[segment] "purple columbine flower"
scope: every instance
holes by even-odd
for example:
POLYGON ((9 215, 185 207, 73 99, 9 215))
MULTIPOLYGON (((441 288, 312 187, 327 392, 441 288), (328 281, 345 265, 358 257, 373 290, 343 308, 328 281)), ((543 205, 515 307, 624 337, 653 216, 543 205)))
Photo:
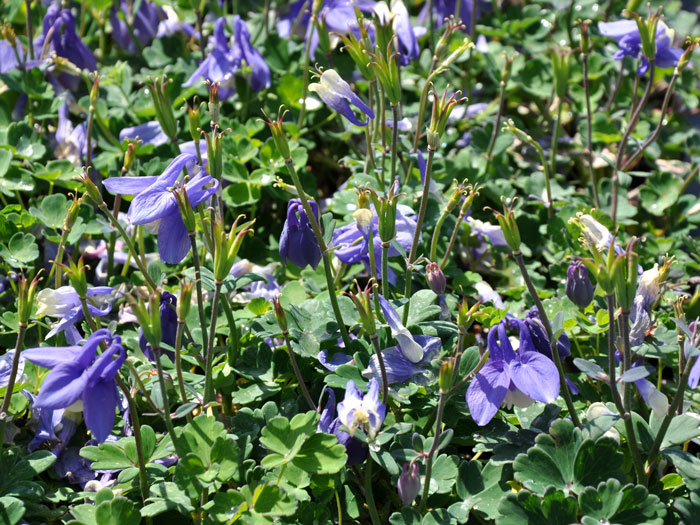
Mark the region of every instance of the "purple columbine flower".
MULTIPOLYGON (((57 289, 46 288, 37 293, 36 300, 39 306, 36 316, 44 316, 61 318, 47 334, 45 340, 60 332, 66 331, 66 336, 69 343, 76 344, 81 338, 74 325, 83 320, 84 315, 78 294, 72 286, 63 286, 57 289)), ((112 307, 110 299, 113 299, 114 288, 107 286, 89 287, 86 294, 89 312, 92 316, 97 317, 108 315, 112 307)))
POLYGON ((81 164, 83 158, 87 153, 87 139, 85 122, 74 127, 69 116, 69 104, 67 100, 59 107, 58 114, 58 124, 54 138, 55 142, 55 157, 58 159, 65 159, 76 165, 81 164))
POLYGON ((158 248, 161 259, 168 264, 177 264, 186 256, 190 248, 190 240, 171 189, 179 179, 184 167, 192 176, 185 185, 191 206, 195 207, 215 194, 219 186, 218 181, 199 168, 196 156, 184 153, 176 157, 161 175, 140 177, 113 177, 105 180, 104 185, 109 192, 135 196, 129 208, 128 215, 133 225, 150 225, 158 229, 158 248))
MULTIPOLYGON (((175 346, 175 342, 178 322, 175 308, 177 304, 177 298, 169 292, 164 291, 160 297, 160 317, 162 337, 161 342, 173 347, 175 346)), ((155 357, 153 353, 152 348, 148 343, 144 334, 143 329, 139 329, 139 345, 145 356, 151 361, 155 361, 155 357)), ((164 352, 172 358, 174 355, 171 351, 164 352)))
MULTIPOLYGON (((461 7, 459 17, 465 25, 464 31, 469 32, 471 27, 473 9, 475 0, 434 0, 433 5, 433 10, 434 22, 437 27, 441 27, 450 16, 455 16, 456 12, 457 2, 461 2, 461 7)), ((419 15, 419 23, 426 24, 429 22, 429 13, 428 8, 430 4, 426 2, 419 15)), ((480 15, 481 11, 479 4, 479 0, 477 0, 477 19, 480 15)))
MULTIPOLYGON (((649 62, 642 52, 641 38, 636 20, 622 20, 614 22, 600 22, 598 28, 603 36, 614 39, 620 48, 614 56, 614 60, 621 60, 626 56, 641 58, 637 72, 640 76, 646 74, 649 68, 649 62)), ((676 66, 683 52, 681 48, 671 47, 674 39, 674 31, 667 26, 663 21, 659 20, 657 25, 655 63, 659 68, 667 68, 676 66)))
POLYGON ((590 280, 586 266, 580 261, 572 261, 567 270, 567 276, 565 292, 568 298, 581 309, 585 309, 592 301, 594 294, 594 288, 590 280))
POLYGON ((359 429, 366 433, 370 441, 375 438, 384 421, 386 409, 385 405, 379 402, 379 382, 372 378, 369 383, 369 388, 367 393, 363 395, 361 391, 357 388, 353 380, 349 380, 346 385, 346 391, 344 400, 337 407, 339 421, 348 429, 351 437, 359 429))
MULTIPOLYGON (((332 244, 336 248, 333 253, 341 262, 348 264, 363 263, 368 272, 370 272, 369 241, 369 229, 364 233, 358 226, 357 220, 352 223, 334 230, 332 238, 332 244)), ((406 252, 410 250, 417 222, 410 216, 415 213, 413 209, 400 203, 397 207, 396 222, 396 236, 395 240, 406 252)), ((375 256, 375 263, 378 276, 382 278, 381 270, 382 242, 379 235, 378 220, 373 206, 370 207, 373 213, 370 227, 372 232, 375 256)), ((399 251, 392 245, 388 251, 389 257, 396 257, 400 255, 399 251)), ((395 283, 397 277, 390 268, 388 277, 390 283, 395 283)))
POLYGON ((146 0, 142 0, 139 4, 137 11, 132 13, 129 2, 125 0, 120 0, 118 4, 114 4, 110 12, 110 19, 112 26, 112 32, 114 41, 120 48, 129 53, 134 54, 138 52, 140 47, 144 47, 152 41, 156 34, 160 19, 160 9, 157 5, 146 0), (123 12, 124 18, 132 18, 131 28, 133 32, 133 38, 125 21, 118 16, 119 11, 123 12), (134 37, 138 42, 138 47, 134 39, 134 37))
POLYGON ((349 84, 339 76, 335 70, 331 69, 326 69, 320 76, 318 83, 314 83, 309 86, 309 90, 317 93, 324 103, 332 109, 346 117, 349 121, 358 126, 366 126, 370 120, 375 118, 373 111, 364 103, 360 97, 353 92, 349 84), (363 122, 358 120, 350 106, 351 103, 369 118, 363 122))
MULTIPOLYGON (((293 199, 288 202, 287 216, 279 242, 279 251, 282 261, 285 265, 288 260, 302 269, 309 264, 315 271, 322 257, 321 251, 313 231, 311 224, 300 199, 293 199)), ((318 206, 314 201, 308 200, 309 204, 318 222, 318 206)))
POLYGON ((61 454, 76 431, 80 416, 74 412, 69 412, 64 409, 50 409, 37 407, 35 403, 37 397, 30 393, 26 393, 33 405, 33 412, 32 417, 37 419, 37 425, 34 437, 28 445, 29 453, 46 446, 50 447, 52 453, 57 456, 61 454))
MULTIPOLYGON (((532 342, 536 350, 550 359, 553 359, 551 348, 551 344, 537 309, 534 306, 526 315, 523 321, 529 330, 532 342)), ((570 348, 570 342, 566 334, 562 333, 557 342, 557 347, 559 355, 562 360, 571 355, 570 348)))
MULTIPOLYGON (((318 16, 324 19, 329 32, 346 33, 349 29, 356 26, 356 15, 353 8, 357 7, 364 12, 371 12, 377 3, 371 0, 356 0, 352 3, 347 0, 321 0, 322 5, 318 16)), ((309 46, 310 57, 314 57, 319 43, 318 33, 311 19, 311 12, 312 2, 308 0, 298 0, 289 4, 289 10, 285 15, 281 16, 277 24, 277 29, 280 36, 288 39, 292 34, 292 30, 295 26, 301 28, 304 32, 306 40, 309 46)))
POLYGON ((20 66, 17 60, 17 56, 18 54, 20 60, 24 61, 24 52, 22 47, 18 42, 17 49, 17 54, 15 52, 11 43, 4 39, 0 39, 0 73, 4 74, 20 66))
POLYGON ((76 24, 75 19, 69 9, 61 9, 54 3, 48 10, 43 20, 43 34, 38 37, 34 48, 42 49, 46 43, 46 39, 49 38, 48 49, 55 52, 57 56, 66 58, 79 68, 94 71, 98 69, 95 57, 76 32, 76 24))
POLYGON ((154 146, 158 146, 166 143, 170 140, 163 130, 159 122, 157 121, 151 121, 129 128, 123 128, 119 134, 119 141, 122 142, 128 139, 134 141, 139 140, 144 144, 149 144, 154 146))
POLYGON ((213 48, 207 57, 183 85, 183 87, 192 86, 200 78, 212 82, 220 82, 219 96, 222 101, 228 98, 235 92, 235 83, 234 74, 241 68, 243 61, 251 70, 251 88, 256 91, 270 86, 270 71, 261 54, 252 46, 246 25, 237 14, 234 18, 234 32, 233 47, 229 48, 229 43, 224 30, 225 19, 221 18, 216 21, 214 33, 210 39, 213 43, 213 48))
POLYGON ((488 335, 488 346, 490 353, 490 359, 471 382, 466 394, 466 399, 472 416, 477 425, 484 426, 492 419, 504 401, 507 405, 528 406, 533 400, 548 403, 555 401, 559 393, 559 381, 558 372, 553 362, 535 349, 528 327, 521 321, 515 321, 520 327, 520 344, 516 354, 508 338, 506 327, 508 321, 503 320, 497 326, 492 327, 488 335))
POLYGON ((334 417, 336 410, 336 401, 334 391, 330 388, 328 400, 321 414, 318 426, 319 431, 330 434, 334 434, 337 438, 339 443, 343 445, 346 449, 348 459, 346 464, 350 466, 361 463, 367 458, 367 450, 363 443, 355 438, 351 437, 347 432, 340 430, 342 423, 338 417, 334 417))
MULTIPOLYGON (((421 335, 412 335, 402 323, 398 315, 391 304, 383 296, 379 295, 380 306, 390 328, 392 335, 397 341, 398 345, 387 348, 382 351, 388 384, 404 382, 416 375, 422 374, 426 371, 426 367, 437 354, 441 347, 441 339, 436 337, 421 335)), ((370 377, 374 380, 381 381, 381 374, 377 355, 373 354, 370 359, 369 366, 361 373, 365 377, 370 377)))
POLYGON ((163 17, 159 23, 156 37, 161 38, 174 35, 181 32, 182 33, 189 37, 198 36, 198 31, 196 34, 194 27, 190 24, 181 21, 178 17, 174 9, 169 6, 163 6, 161 10, 163 17))
POLYGON ((420 469, 418 463, 414 462, 409 465, 408 463, 404 463, 402 472, 399 476, 397 486, 399 496, 404 506, 410 506, 420 491, 421 487, 420 469))
POLYGON ((37 408, 51 410, 64 409, 81 400, 86 424, 98 442, 104 441, 112 430, 119 398, 114 378, 127 357, 119 335, 112 336, 107 328, 95 331, 82 346, 54 347, 43 347, 28 349, 23 352, 24 358, 37 365, 51 370, 43 382, 35 402, 37 408), (97 355, 98 345, 103 342, 107 343, 107 348, 101 355, 97 355))
POLYGON ((382 24, 387 24, 391 22, 394 31, 398 38, 399 43, 402 49, 400 56, 400 61, 403 66, 407 66, 412 61, 418 58, 420 53, 417 37, 425 32, 420 30, 417 35, 411 23, 409 14, 402 0, 391 0, 389 7, 385 1, 380 2, 375 6, 374 10, 382 24))

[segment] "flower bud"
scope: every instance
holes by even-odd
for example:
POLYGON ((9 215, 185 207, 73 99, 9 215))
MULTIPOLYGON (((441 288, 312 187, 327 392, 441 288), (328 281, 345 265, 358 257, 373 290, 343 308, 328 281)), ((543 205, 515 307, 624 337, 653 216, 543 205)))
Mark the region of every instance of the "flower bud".
POLYGON ((277 120, 274 121, 265 115, 266 119, 265 122, 269 128, 278 151, 285 161, 291 160, 291 155, 287 139, 283 127, 283 119, 287 111, 283 111, 284 105, 279 107, 277 120))
POLYGON ((398 493, 402 501, 405 506, 410 506, 419 493, 421 488, 421 482, 418 463, 413 463, 410 465, 407 463, 403 465, 403 470, 398 479, 398 493))
POLYGON ((209 89, 209 99, 208 108, 210 116, 210 124, 212 128, 215 128, 219 121, 219 116, 221 104, 219 98, 219 94, 218 92, 220 84, 219 82, 214 82, 206 81, 209 89))
POLYGON ((91 108, 93 108, 99 96, 99 91, 100 77, 95 71, 93 84, 91 88, 90 97, 90 104, 91 108))
POLYGON ((71 257, 67 256, 69 264, 68 265, 62 264, 61 265, 66 271, 66 275, 69 279, 79 298, 82 299, 86 298, 88 287, 86 272, 87 266, 82 264, 83 262, 83 256, 80 257, 76 264, 71 257))
POLYGON ((94 183, 90 178, 89 173, 87 169, 83 169, 82 173, 78 178, 80 182, 84 184, 85 188, 85 192, 88 196, 91 199, 99 206, 104 204, 100 191, 94 183))
POLYGON ((132 165, 135 156, 135 152, 138 142, 139 141, 130 141, 127 146, 127 150, 125 153, 124 158, 123 165, 121 170, 122 174, 126 174, 130 169, 132 165))
POLYGON ((438 383, 441 394, 445 394, 449 392, 452 387, 454 375, 454 358, 450 357, 445 360, 441 363, 439 374, 438 383))
POLYGON ((177 314, 178 322, 185 322, 190 310, 194 284, 192 281, 186 280, 182 280, 180 287, 180 294, 177 306, 177 314))
POLYGON ((176 187, 173 191, 178 207, 181 216, 186 229, 190 233, 194 232, 196 228, 196 218, 188 197, 184 181, 183 183, 176 187))
POLYGON ((255 223, 255 219, 239 226, 237 222, 246 216, 240 214, 234 222, 228 234, 226 234, 224 225, 221 217, 217 217, 213 224, 214 264, 214 277, 217 284, 223 283, 223 281, 230 272, 238 252, 246 235, 252 232, 251 226, 255 223))
POLYGON ((467 98, 458 98, 461 92, 457 91, 447 98, 447 88, 443 93, 442 97, 438 97, 437 93, 433 89, 432 93, 433 99, 433 107, 431 116, 431 120, 426 133, 428 144, 428 149, 434 151, 438 150, 440 143, 440 137, 444 132, 448 122, 449 116, 456 105, 467 98))
POLYGON ((149 297, 148 304, 144 303, 140 298, 137 302, 132 296, 130 305, 133 314, 137 319, 144 336, 149 345, 154 348, 161 346, 162 336, 162 332, 160 316, 160 294, 156 292, 149 297))
POLYGON ((567 47, 555 47, 551 56, 552 60, 552 64, 554 84, 554 92, 559 98, 567 96, 566 95, 570 72, 570 63, 571 49, 567 47))
POLYGON ((429 287, 435 294, 439 296, 445 293, 446 285, 446 279, 444 273, 436 262, 429 262, 426 267, 426 277, 429 287))
POLYGON ((352 215, 355 220, 357 224, 358 229, 364 237, 369 237, 371 227, 373 218, 374 215, 370 209, 366 208, 361 208, 352 213, 352 215))
POLYGON ((397 212, 398 196, 395 192, 398 184, 392 184, 388 194, 380 197, 376 192, 372 191, 370 194, 376 210, 378 219, 378 230, 380 239, 384 242, 390 242, 396 237, 396 216, 397 212))
POLYGON ((152 100, 157 119, 161 125, 162 130, 173 143, 177 137, 177 123, 169 97, 167 93, 167 87, 169 82, 164 75, 161 79, 153 79, 148 86, 148 90, 152 100))
POLYGON ((34 304, 36 291, 40 280, 41 280, 38 273, 37 275, 31 282, 23 275, 19 277, 17 281, 18 289, 17 297, 18 305, 18 320, 20 326, 25 326, 28 324, 34 304))
POLYGON ((189 129, 192 140, 196 142, 200 140, 201 136, 200 132, 201 126, 201 120, 200 115, 201 109, 201 105, 198 104, 196 96, 195 98, 193 107, 187 107, 189 129))
POLYGON ((589 26, 592 24, 592 20, 586 20, 584 21, 579 21, 580 38, 580 42, 581 54, 586 55, 589 53, 590 49, 589 26))
POLYGON ((225 131, 231 131, 229 129, 219 132, 215 130, 211 133, 201 132, 205 136, 207 147, 207 152, 208 170, 210 175, 217 180, 221 180, 223 172, 223 159, 222 138, 225 131))
POLYGON ((367 334, 371 336, 376 334, 376 325, 371 300, 371 294, 374 287, 374 282, 371 278, 363 291, 359 288, 359 284, 355 281, 358 291, 357 295, 351 292, 347 292, 354 304, 358 312, 358 314, 367 334))
POLYGON ((288 333, 288 326, 286 314, 284 309, 281 305, 278 297, 274 297, 272 301, 274 308, 275 317, 280 328, 283 333, 288 333))
POLYGON ((569 299, 581 309, 585 309, 592 301, 594 293, 594 288, 588 276, 588 270, 584 264, 580 261, 573 261, 569 266, 567 270, 566 294, 569 299))
POLYGON ((494 214, 502 230, 507 244, 513 253, 519 252, 521 240, 517 223, 515 219, 513 207, 516 199, 512 199, 510 206, 506 208, 505 197, 502 197, 503 209, 504 210, 503 214, 494 211, 494 214))
POLYGON ((63 223, 63 231, 70 232, 77 219, 80 206, 82 202, 82 198, 78 199, 76 195, 74 195, 73 201, 70 206, 66 216, 63 223))

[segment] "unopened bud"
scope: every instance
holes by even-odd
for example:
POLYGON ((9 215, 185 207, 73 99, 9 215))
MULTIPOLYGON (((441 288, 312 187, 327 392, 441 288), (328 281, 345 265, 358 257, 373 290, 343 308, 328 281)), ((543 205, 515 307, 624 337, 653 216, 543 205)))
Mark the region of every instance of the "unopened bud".
POLYGON ((102 197, 100 191, 91 179, 90 180, 89 174, 87 169, 83 169, 82 174, 77 178, 84 184, 85 188, 85 192, 91 200, 92 200, 99 206, 103 204, 104 202, 102 197))
POLYGON ((291 159, 291 155, 287 139, 283 127, 283 119, 287 111, 284 110, 284 106, 280 106, 278 113, 277 120, 273 120, 266 116, 265 122, 269 128, 276 146, 280 154, 285 161, 291 159))
POLYGON ((592 301, 594 293, 594 289, 589 277, 587 267, 580 261, 573 261, 569 266, 567 270, 566 290, 566 294, 569 299, 581 309, 586 308, 592 301))
POLYGON ((505 203, 505 197, 502 197, 503 209, 503 214, 494 211, 494 214, 502 230, 507 244, 512 252, 519 252, 521 241, 519 230, 515 217, 513 207, 516 199, 512 199, 510 206, 507 207, 505 203))
POLYGON ((288 327, 286 314, 284 309, 281 305, 278 297, 272 299, 272 301, 274 308, 275 317, 280 328, 283 333, 288 333, 288 327))
POLYGON ((74 195, 73 201, 70 206, 66 216, 63 223, 63 230, 69 232, 70 232, 77 219, 82 199, 74 195))
POLYGON ((429 262, 426 267, 426 277, 429 287, 435 294, 439 296, 445 293, 446 285, 446 279, 444 274, 439 265, 434 262, 429 262))
POLYGON ((186 280, 182 280, 180 288, 180 295, 177 304, 177 312, 178 322, 185 322, 190 310, 194 284, 192 281, 186 280))
POLYGON ((450 357, 442 362, 440 367, 439 376, 438 382, 441 394, 445 394, 449 392, 452 387, 454 375, 454 358, 450 357))
POLYGON ((403 465, 403 470, 398 479, 398 492, 402 502, 406 506, 410 506, 419 493, 421 488, 421 481, 418 463, 413 463, 410 465, 407 463, 403 465))

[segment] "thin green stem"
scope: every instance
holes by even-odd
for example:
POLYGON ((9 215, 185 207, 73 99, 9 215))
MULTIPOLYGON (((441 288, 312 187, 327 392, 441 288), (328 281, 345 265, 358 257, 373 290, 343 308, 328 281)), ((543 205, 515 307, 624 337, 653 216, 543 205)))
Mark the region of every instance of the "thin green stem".
POLYGON ((184 328, 184 321, 178 320, 175 344, 175 361, 178 383, 180 393, 183 403, 187 403, 188 399, 184 384, 181 356, 182 339, 184 328))
POLYGON ((439 235, 446 218, 450 215, 445 208, 442 213, 437 222, 435 227, 431 241, 430 254, 430 260, 434 262, 437 257, 437 247, 439 235))
POLYGON ((134 437, 137 455, 138 471, 139 485, 142 502, 145 503, 149 493, 149 489, 147 473, 145 467, 146 463, 143 452, 142 438, 140 421, 137 407, 132 397, 128 386, 119 374, 116 374, 115 380, 119 388, 122 392, 127 402, 129 409, 129 413, 132 420, 132 428, 134 433, 134 437))
POLYGON ((203 348, 208 348, 207 332, 206 327, 206 320, 204 312, 204 306, 201 275, 201 270, 199 257, 196 240, 196 232, 190 232, 189 237, 190 237, 191 249, 193 257, 195 272, 195 281, 197 297, 197 304, 202 335, 202 342, 203 348))
POLYGON ((6 423, 8 416, 8 412, 18 372, 20 356, 27 327, 26 323, 20 323, 16 340, 9 379, 6 387, 2 405, 0 407, 0 450, 4 442, 6 423))
POLYGON ((316 405, 311 397, 297 363, 290 339, 288 331, 283 331, 283 335, 292 367, 304 397, 311 411, 316 411, 316 405))
MULTIPOLYGON (((373 229, 374 228, 370 227, 369 232, 369 243, 368 241, 370 264, 370 272, 374 283, 378 283, 377 274, 376 258, 375 253, 374 238, 374 234, 373 229)), ((378 318, 380 318, 380 306, 378 294, 374 293, 375 312, 378 318)))
POLYGON ((434 454, 437 452, 440 438, 442 431, 442 419, 447 398, 447 394, 441 392, 439 398, 435 426, 435 430, 432 444, 426 459, 426 469, 420 505, 419 509, 421 513, 425 511, 428 497, 432 472, 434 454))
POLYGON ((493 151, 498 135, 500 132, 500 124, 503 117, 505 106, 505 92, 507 85, 507 79, 503 79, 500 81, 499 96, 499 101, 498 110, 495 123, 493 128, 486 155, 487 161, 485 172, 488 172, 489 167, 492 159, 493 151))
POLYGON ((624 75, 624 68, 625 58, 624 56, 620 63, 620 67, 616 81, 614 86, 607 101, 601 110, 606 113, 610 108, 618 92, 622 82, 624 75))
POLYGON ((228 295, 229 294, 223 294, 222 298, 223 298, 222 304, 229 326, 229 341, 231 348, 228 357, 229 366, 234 367, 239 353, 239 338, 235 320, 228 295))
POLYGON ((204 401, 205 404, 213 401, 213 379, 212 370, 214 354, 214 345, 216 338, 216 325, 218 310, 218 306, 222 284, 221 282, 216 282, 212 306, 209 330, 208 344, 205 359, 205 378, 204 401))
POLYGON ((445 267, 453 250, 460 227, 468 210, 464 211, 460 208, 460 212, 457 218, 457 221, 454 228, 449 241, 447 249, 443 258, 440 264, 440 268, 444 270, 445 267))
MULTIPOLYGON (((388 401, 388 382, 385 365, 381 348, 379 347, 378 337, 376 333, 375 333, 370 336, 371 340, 375 349, 379 364, 380 372, 382 380, 382 401, 387 404, 388 401)), ((378 295, 374 293, 375 297, 378 295)))
POLYGON ((543 305, 539 297, 535 287, 530 277, 521 252, 517 250, 513 255, 518 265, 526 285, 536 307, 550 343, 553 359, 559 374, 560 384, 560 390, 565 401, 571 418, 575 426, 581 428, 581 424, 574 406, 570 391, 566 382, 562 363, 559 354, 557 341, 554 337, 551 325, 543 305))
POLYGON ((285 163, 294 183, 306 214, 314 232, 319 247, 322 255, 329 296, 332 308, 340 329, 342 338, 346 349, 350 347, 350 339, 338 305, 331 265, 330 256, 326 245, 317 219, 310 206, 291 158, 285 159, 285 163))
MULTIPOLYGON (((393 184, 396 176, 396 163, 398 156, 398 123, 399 119, 398 110, 398 106, 391 104, 393 121, 392 133, 391 146, 391 159, 390 184, 393 184)), ((384 188, 382 184, 382 191, 384 188)))
POLYGON ((586 107, 587 132, 586 141, 586 154, 590 181, 592 186, 594 205, 596 208, 600 208, 600 204, 598 192, 598 183, 593 164, 592 139, 592 116, 590 100, 590 87, 588 77, 588 53, 581 53, 583 72, 583 83, 586 107))
MULTIPOLYGON (((556 163, 556 158, 558 147, 559 136, 561 127, 561 120, 563 105, 562 97, 557 97, 558 104, 556 121, 552 124, 552 137, 550 149, 550 175, 555 177, 557 168, 556 163)), ((550 200, 550 205, 551 203, 551 197, 550 200)))
POLYGON ((428 147, 428 156, 427 160, 420 206, 413 239, 407 262, 405 288, 404 295, 408 300, 405 304, 403 314, 403 323, 406 324, 409 313, 410 305, 412 265, 415 263, 417 251, 423 223, 427 209, 434 154, 434 150, 428 147))
POLYGON ((55 289, 61 288, 62 282, 62 268, 61 266, 65 249, 65 245, 67 241, 67 238, 70 232, 70 229, 63 229, 59 243, 56 257, 52 265, 52 267, 48 277, 49 282, 55 270, 55 289))
POLYGON ((178 441, 170 414, 170 407, 165 378, 161 361, 161 353, 159 345, 153 345, 152 347, 155 358, 163 405, 162 416, 174 447, 179 457, 183 457, 180 450, 178 441))
POLYGON ((390 242, 382 242, 382 293, 386 298, 390 298, 389 293, 388 268, 388 263, 390 242))
POLYGON ((381 523, 376 507, 374 499, 372 483, 372 471, 373 461, 370 455, 367 460, 365 474, 365 497, 370 515, 373 525, 380 525, 381 523))

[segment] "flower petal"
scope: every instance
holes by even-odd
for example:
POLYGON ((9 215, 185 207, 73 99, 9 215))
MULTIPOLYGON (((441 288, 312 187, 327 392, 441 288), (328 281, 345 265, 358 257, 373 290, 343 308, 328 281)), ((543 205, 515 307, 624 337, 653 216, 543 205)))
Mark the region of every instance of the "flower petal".
POLYGON ((48 375, 41 386, 40 391, 35 403, 39 407, 45 409, 54 409, 65 408, 76 402, 82 395, 87 384, 87 375, 85 372, 85 367, 77 361, 67 363, 63 363, 55 367, 48 375))
POLYGON ((559 375, 555 365, 549 358, 535 351, 523 352, 520 356, 509 363, 511 379, 517 388, 532 399, 546 403, 551 403, 558 397, 560 386, 559 375))
POLYGON ((183 260, 190 249, 191 245, 188 234, 180 214, 179 210, 176 210, 168 216, 162 218, 159 229, 158 236, 158 248, 161 259, 168 264, 176 264, 183 260))
POLYGON ((118 405, 118 395, 115 383, 113 379, 100 381, 86 391, 83 397, 83 409, 86 425, 99 443, 103 442, 110 434, 114 425, 115 415, 115 409, 118 405))
POLYGON ((494 417, 506 396, 510 382, 510 378, 507 369, 506 363, 499 361, 490 361, 482 368, 472 381, 466 393, 466 398, 472 417, 478 426, 484 426, 494 417))

